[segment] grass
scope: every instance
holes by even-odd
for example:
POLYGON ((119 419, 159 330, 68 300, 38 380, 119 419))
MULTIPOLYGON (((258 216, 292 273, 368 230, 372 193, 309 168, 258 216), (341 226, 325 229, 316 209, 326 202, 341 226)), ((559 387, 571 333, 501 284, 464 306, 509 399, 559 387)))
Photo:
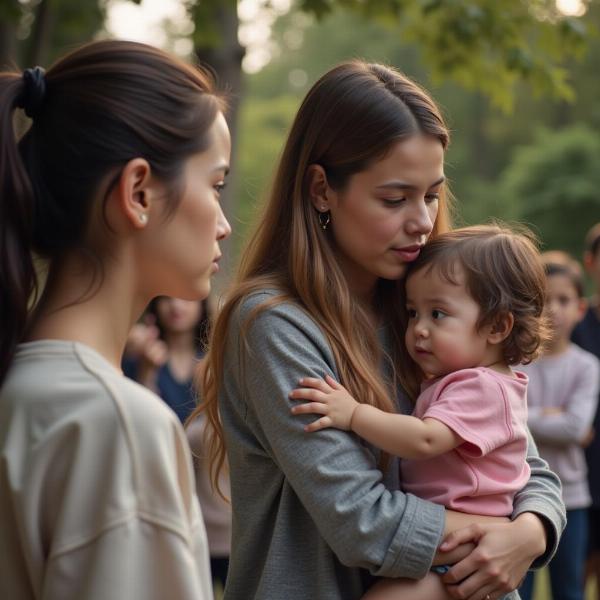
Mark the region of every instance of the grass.
MULTIPOLYGON (((549 573, 547 569, 543 569, 536 574, 534 593, 534 600, 549 600, 552 598, 550 588, 549 573)), ((599 600, 599 599, 595 585, 587 585, 585 600, 599 600)))

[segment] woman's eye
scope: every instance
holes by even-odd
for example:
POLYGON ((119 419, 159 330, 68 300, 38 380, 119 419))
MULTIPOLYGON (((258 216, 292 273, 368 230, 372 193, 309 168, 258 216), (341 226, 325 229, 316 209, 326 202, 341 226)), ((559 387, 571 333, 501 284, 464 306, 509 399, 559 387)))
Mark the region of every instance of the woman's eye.
POLYGON ((226 186, 226 182, 219 182, 213 186, 216 192, 220 194, 225 188, 226 186))
POLYGON ((403 198, 389 199, 386 198, 382 199, 383 203, 387 206, 396 206, 401 204, 406 201, 406 198, 403 198))
POLYGON ((438 320, 442 318, 447 315, 442 311, 436 309, 431 311, 433 312, 431 313, 432 317, 434 320, 438 320))
POLYGON ((424 195, 427 202, 432 202, 437 201, 441 198, 440 197, 439 193, 432 193, 424 195))

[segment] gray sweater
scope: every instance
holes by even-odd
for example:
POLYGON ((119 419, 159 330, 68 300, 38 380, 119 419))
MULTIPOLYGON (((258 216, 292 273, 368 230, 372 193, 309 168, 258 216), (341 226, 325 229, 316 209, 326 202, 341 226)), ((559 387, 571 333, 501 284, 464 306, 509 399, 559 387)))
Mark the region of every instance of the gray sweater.
MULTIPOLYGON (((352 600, 360 598, 376 576, 422 578, 429 569, 444 529, 444 508, 400 491, 398 460, 394 459, 384 475, 377 467, 377 450, 365 446, 355 434, 333 429, 308 434, 302 429, 314 416, 292 416, 288 395, 302 377, 338 377, 332 352, 320 328, 301 308, 287 302, 260 312, 242 341, 239 330, 255 307, 277 294, 272 290, 249 295, 231 319, 226 346, 223 389, 219 398, 232 481, 233 529, 232 551, 225 600, 352 600)), ((531 481, 515 498, 513 517, 528 510, 544 517, 548 532, 548 550, 536 563, 545 564, 554 552, 565 521, 559 481, 539 457, 531 441, 528 460, 531 467, 531 481)), ((413 406, 399 389, 397 410, 409 414, 413 406)))

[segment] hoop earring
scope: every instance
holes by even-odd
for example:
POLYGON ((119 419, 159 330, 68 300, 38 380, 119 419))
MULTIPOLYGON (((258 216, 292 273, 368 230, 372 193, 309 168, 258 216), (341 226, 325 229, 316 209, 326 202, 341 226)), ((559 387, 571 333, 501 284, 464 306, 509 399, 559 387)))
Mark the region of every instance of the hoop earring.
POLYGON ((326 230, 330 222, 330 213, 331 212, 328 211, 324 212, 319 212, 318 217, 320 225, 320 227, 324 230, 326 230))

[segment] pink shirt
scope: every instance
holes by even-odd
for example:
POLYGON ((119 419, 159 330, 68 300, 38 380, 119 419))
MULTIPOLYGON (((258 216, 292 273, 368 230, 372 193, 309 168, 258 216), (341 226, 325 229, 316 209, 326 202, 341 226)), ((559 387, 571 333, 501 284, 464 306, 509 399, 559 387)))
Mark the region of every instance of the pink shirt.
POLYGON ((450 428, 463 439, 462 443, 451 451, 429 459, 417 460, 406 459, 401 462, 403 489, 407 492, 458 511, 485 515, 506 516, 511 514, 514 494, 529 480, 530 468, 526 462, 527 442, 527 403, 526 396, 528 377, 517 371, 514 378, 484 367, 478 367, 455 372, 441 378, 425 382, 412 414, 419 418, 435 418, 450 428))

